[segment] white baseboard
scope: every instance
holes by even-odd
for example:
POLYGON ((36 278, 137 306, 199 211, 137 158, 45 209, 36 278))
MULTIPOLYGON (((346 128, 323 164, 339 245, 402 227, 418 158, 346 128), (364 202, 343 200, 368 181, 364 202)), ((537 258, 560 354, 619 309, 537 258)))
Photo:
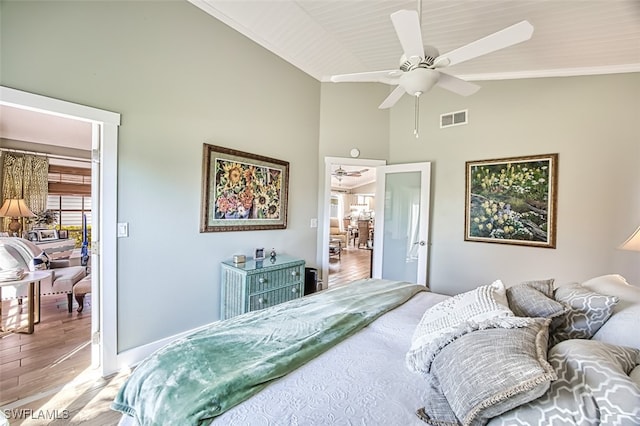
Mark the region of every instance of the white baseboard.
MULTIPOLYGON (((152 342, 148 344, 144 345, 124 351, 118 354, 117 359, 117 370, 119 371, 128 368, 132 368, 142 361, 151 354, 175 340, 186 336, 210 326, 208 324, 175 335, 152 342)), ((110 371, 103 374, 107 376, 117 372, 117 371, 110 371)))

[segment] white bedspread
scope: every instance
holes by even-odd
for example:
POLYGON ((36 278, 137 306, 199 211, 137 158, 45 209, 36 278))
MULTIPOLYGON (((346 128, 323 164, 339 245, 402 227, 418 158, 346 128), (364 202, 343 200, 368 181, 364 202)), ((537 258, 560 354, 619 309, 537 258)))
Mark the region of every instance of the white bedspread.
MULTIPOLYGON (((332 425, 424 425, 414 412, 424 405, 426 385, 420 376, 409 371, 405 364, 405 356, 410 346, 413 333, 425 310, 449 296, 423 291, 401 306, 383 316, 364 329, 285 377, 272 384, 258 394, 223 414, 214 421, 214 425, 332 425)), ((120 426, 129 426, 135 423, 132 418, 124 416, 120 422, 120 426)))

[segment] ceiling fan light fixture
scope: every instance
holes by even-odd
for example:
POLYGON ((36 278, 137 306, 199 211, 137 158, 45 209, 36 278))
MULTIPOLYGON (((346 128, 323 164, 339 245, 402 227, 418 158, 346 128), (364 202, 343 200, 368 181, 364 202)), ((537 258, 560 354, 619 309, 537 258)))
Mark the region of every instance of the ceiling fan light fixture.
POLYGON ((400 77, 400 84, 409 95, 414 96, 419 93, 421 94, 429 91, 438 81, 440 76, 439 72, 431 69, 421 68, 417 68, 404 74, 400 77))
POLYGON ((398 39, 403 49, 398 70, 387 70, 331 76, 331 82, 379 82, 390 85, 396 86, 377 108, 386 109, 393 107, 406 93, 414 97, 415 107, 415 118, 414 135, 419 137, 419 96, 426 93, 435 85, 462 96, 469 96, 479 90, 480 86, 438 70, 494 52, 525 41, 531 38, 534 28, 528 21, 523 21, 484 37, 441 55, 435 47, 423 44, 421 25, 422 9, 422 0, 418 0, 418 10, 400 10, 392 13, 390 17, 398 39))

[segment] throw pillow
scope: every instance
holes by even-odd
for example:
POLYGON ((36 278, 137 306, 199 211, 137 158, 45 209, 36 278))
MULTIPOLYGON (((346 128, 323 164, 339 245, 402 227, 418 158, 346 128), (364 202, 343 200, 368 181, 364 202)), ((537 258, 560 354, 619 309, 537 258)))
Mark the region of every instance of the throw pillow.
POLYGON ((615 305, 612 315, 602 327, 593 335, 592 339, 612 344, 636 348, 640 349, 640 305, 640 287, 634 286, 628 283, 624 277, 616 274, 611 274, 593 278, 585 282, 581 283, 581 286, 589 290, 609 296, 615 296, 619 298, 619 302, 615 305))
MULTIPOLYGON (((549 319, 533 318, 527 320, 526 325, 516 328, 495 328, 478 330, 464 335, 447 345, 438 355, 432 364, 432 373, 451 408, 462 425, 485 425, 488 420, 523 404, 536 399, 545 393, 550 386, 550 382, 557 379, 557 375, 547 360, 547 346, 549 319)), ((430 415, 433 425, 438 420, 430 415)))
POLYGON ((584 288, 579 284, 574 283, 558 287, 555 291, 554 299, 567 305, 569 309, 565 314, 555 319, 550 334, 550 347, 562 341, 570 339, 590 339, 606 322, 612 314, 615 306, 619 300, 619 297, 603 295, 584 288))
POLYGON ((42 251, 30 261, 29 269, 33 271, 38 270, 45 270, 49 269, 50 263, 50 259, 47 254, 43 251, 42 251))
POLYGON ((553 299, 553 279, 537 281, 529 281, 510 287, 506 289, 506 294, 510 308, 516 316, 525 317, 531 317, 554 318, 565 313, 567 309, 565 305, 553 299))
POLYGON ((426 383, 427 389, 424 400, 425 406, 416 411, 416 415, 423 421, 428 424, 435 426, 458 426, 459 424, 458 420, 436 381, 426 383))
POLYGON ((637 365, 640 361, 640 353, 637 349, 607 344, 593 340, 575 339, 562 342, 552 348, 548 354, 548 361, 558 375, 558 379, 552 382, 548 391, 536 400, 520 406, 491 420, 489 425, 610 425, 640 425, 640 382, 634 382, 633 375, 637 365))
POLYGON ((455 336, 459 328, 464 326, 469 322, 477 323, 494 318, 513 316, 513 312, 509 309, 504 284, 498 280, 491 284, 479 287, 473 290, 454 296, 439 303, 426 311, 413 334, 411 347, 406 357, 406 362, 409 369, 415 372, 424 374, 428 373, 433 351, 424 349, 432 345, 437 341, 446 341, 448 336, 455 336))

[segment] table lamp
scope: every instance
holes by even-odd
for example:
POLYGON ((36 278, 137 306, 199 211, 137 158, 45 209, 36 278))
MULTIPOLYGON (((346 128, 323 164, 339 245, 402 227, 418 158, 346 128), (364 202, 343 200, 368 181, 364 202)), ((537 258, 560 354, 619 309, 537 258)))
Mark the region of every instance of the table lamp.
POLYGON ((19 236, 21 231, 22 225, 17 218, 32 217, 36 216, 26 205, 24 199, 10 199, 5 200, 3 204, 0 208, 0 217, 11 217, 12 221, 8 225, 8 230, 15 236, 19 236))
POLYGON ((619 248, 625 250, 640 251, 640 227, 638 227, 634 233, 624 242, 622 244, 619 248))

